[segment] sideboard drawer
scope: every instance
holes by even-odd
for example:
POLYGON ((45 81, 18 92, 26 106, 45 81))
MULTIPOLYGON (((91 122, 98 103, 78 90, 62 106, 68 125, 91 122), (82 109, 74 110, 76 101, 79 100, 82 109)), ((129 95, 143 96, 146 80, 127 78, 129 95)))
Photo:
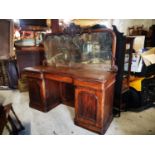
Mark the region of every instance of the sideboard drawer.
POLYGON ((72 78, 64 75, 65 76, 61 75, 56 74, 58 75, 50 73, 49 74, 47 73, 45 74, 44 75, 45 80, 46 79, 58 81, 68 83, 72 83, 73 82, 72 78))
POLYGON ((25 72, 26 76, 30 78, 34 78, 41 79, 43 78, 43 73, 30 72, 26 71, 28 72, 25 72))

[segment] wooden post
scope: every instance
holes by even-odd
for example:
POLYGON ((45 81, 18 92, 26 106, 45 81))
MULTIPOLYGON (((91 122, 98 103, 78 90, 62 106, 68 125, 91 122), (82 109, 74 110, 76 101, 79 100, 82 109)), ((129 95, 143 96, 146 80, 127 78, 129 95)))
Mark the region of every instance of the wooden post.
POLYGON ((59 19, 51 19, 51 21, 52 25, 51 23, 52 33, 59 33, 60 29, 59 31, 59 19))

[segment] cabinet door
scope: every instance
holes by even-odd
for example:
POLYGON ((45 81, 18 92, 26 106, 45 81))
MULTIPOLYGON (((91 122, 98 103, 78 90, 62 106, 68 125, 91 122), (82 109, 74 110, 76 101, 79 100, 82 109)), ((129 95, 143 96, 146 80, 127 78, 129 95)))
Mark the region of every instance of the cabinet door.
POLYGON ((30 107, 31 107, 40 111, 46 112, 50 110, 60 104, 60 86, 59 82, 46 79, 39 79, 30 77, 28 81, 29 81, 29 91, 30 103, 30 107))
POLYGON ((76 88, 75 95, 76 98, 75 103, 75 108, 76 112, 75 121, 81 122, 82 123, 91 125, 89 127, 92 125, 92 128, 97 127, 101 127, 103 122, 103 103, 103 99, 104 95, 101 91, 97 91, 92 89, 86 88, 82 88, 78 87, 80 88, 76 88))

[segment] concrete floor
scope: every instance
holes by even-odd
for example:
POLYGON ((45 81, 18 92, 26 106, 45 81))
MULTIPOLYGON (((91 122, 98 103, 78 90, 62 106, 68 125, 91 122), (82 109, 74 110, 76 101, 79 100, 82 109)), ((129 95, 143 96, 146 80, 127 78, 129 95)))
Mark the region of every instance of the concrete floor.
MULTIPOLYGON (((19 117, 25 127, 25 130, 21 131, 20 134, 23 135, 78 135, 96 135, 96 133, 95 133, 74 125, 74 108, 61 104, 47 113, 44 113, 34 109, 30 108, 29 107, 29 97, 27 92, 25 93, 21 93, 18 91, 4 90, 0 90, 0 94, 1 98, 4 98, 4 104, 11 102, 13 103, 13 106, 16 113, 19 117)), ((117 118, 114 118, 106 133, 104 134, 109 135, 148 135, 152 134, 151 135, 155 134, 155 108, 150 108, 140 112, 123 112, 121 113, 121 117, 117 118)), ((7 129, 6 131, 5 129, 3 134, 8 134, 7 129)))

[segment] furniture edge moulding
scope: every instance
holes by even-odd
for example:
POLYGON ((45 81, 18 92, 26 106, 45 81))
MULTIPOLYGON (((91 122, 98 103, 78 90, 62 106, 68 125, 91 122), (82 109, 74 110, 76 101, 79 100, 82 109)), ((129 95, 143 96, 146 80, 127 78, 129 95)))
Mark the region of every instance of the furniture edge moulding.
MULTIPOLYGON (((77 86, 76 84, 75 95, 75 118, 74 120, 76 125, 82 126, 86 128, 87 129, 103 134, 105 133, 112 120, 113 116, 112 117, 112 112, 113 96, 112 98, 110 94, 114 92, 113 91, 115 81, 113 78, 113 81, 108 83, 107 85, 104 89, 100 90, 95 89, 85 86, 77 86), (107 90, 108 92, 108 93, 106 92, 107 90)), ((101 85, 103 84, 101 83, 100 83, 101 85)))
MULTIPOLYGON (((98 74, 95 77, 96 72, 90 71, 92 74, 78 75, 82 72, 79 69, 79 74, 74 72, 70 69, 65 71, 65 75, 61 68, 61 70, 56 71, 56 67, 49 69, 45 67, 38 69, 34 67, 27 69, 28 72, 32 72, 34 68, 34 73, 41 72, 40 74, 43 74, 43 78, 41 80, 42 83, 35 85, 36 89, 36 94, 38 93, 38 96, 42 96, 41 100, 43 105, 46 106, 44 110, 46 109, 50 110, 51 109, 59 104, 61 100, 60 83, 65 82, 62 78, 63 76, 68 78, 68 77, 72 79, 70 82, 75 86, 75 124, 83 127, 89 130, 94 131, 101 134, 104 134, 112 120, 113 116, 112 112, 113 108, 113 97, 115 80, 116 72, 115 60, 116 40, 116 35, 112 30, 108 29, 102 29, 98 30, 92 30, 87 33, 100 32, 110 32, 112 39, 112 51, 111 66, 112 70, 107 73, 102 73, 99 79, 98 74), (56 78, 51 76, 48 74, 56 75, 56 78), (58 77, 61 73, 62 76, 58 77), (47 104, 51 102, 53 104, 47 104), (42 94, 42 89, 44 89, 42 94)), ((38 98, 33 98, 36 95, 32 95, 32 99, 38 100, 38 98)), ((34 89, 32 87, 29 89, 33 90, 31 93, 34 94, 34 89)), ((88 71, 84 69, 84 72, 88 71)), ((101 70, 97 71, 101 73, 101 70)), ((34 75, 30 75, 29 77, 34 75)))

